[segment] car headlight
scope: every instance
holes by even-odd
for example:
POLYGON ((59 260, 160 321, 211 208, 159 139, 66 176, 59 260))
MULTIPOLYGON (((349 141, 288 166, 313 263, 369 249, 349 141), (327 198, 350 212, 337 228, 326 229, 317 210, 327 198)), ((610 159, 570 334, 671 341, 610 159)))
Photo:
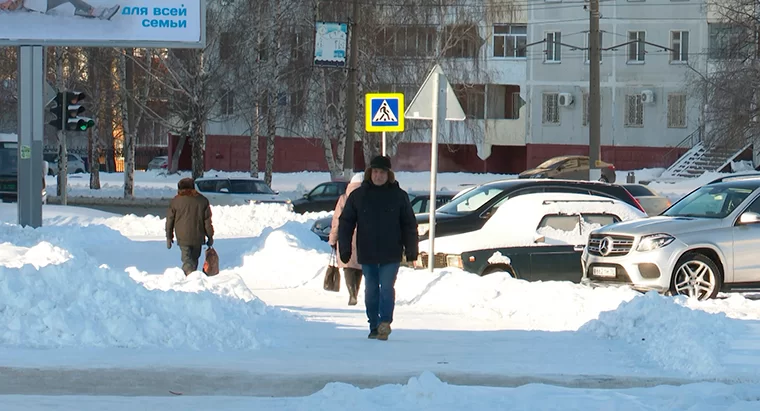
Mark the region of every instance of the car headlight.
POLYGON ((658 234, 649 235, 642 237, 637 247, 637 251, 641 251, 643 252, 650 251, 667 246, 675 240, 675 237, 663 233, 658 234))
POLYGON ((417 230, 419 236, 423 236, 428 234, 429 230, 429 224, 419 224, 417 230))
POLYGON ((461 255, 447 255, 446 258, 448 267, 453 267, 461 269, 463 268, 463 263, 461 255))

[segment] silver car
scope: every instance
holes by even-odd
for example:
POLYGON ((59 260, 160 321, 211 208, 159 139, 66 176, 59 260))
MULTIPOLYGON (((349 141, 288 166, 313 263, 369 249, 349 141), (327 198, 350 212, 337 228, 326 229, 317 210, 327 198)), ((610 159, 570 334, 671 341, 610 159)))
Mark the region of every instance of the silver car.
POLYGON ((701 300, 715 297, 721 291, 756 289, 760 282, 760 259, 757 254, 760 250, 760 173, 719 178, 695 190, 674 204, 660 216, 609 225, 592 232, 582 255, 583 283, 594 286, 605 285, 629 285, 638 290, 687 295, 701 300))

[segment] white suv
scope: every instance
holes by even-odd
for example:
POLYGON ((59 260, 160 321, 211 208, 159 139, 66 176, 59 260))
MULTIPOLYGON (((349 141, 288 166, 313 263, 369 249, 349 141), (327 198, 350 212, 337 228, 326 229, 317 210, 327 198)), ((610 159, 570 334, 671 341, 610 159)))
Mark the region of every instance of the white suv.
POLYGON ((719 178, 695 190, 674 204, 659 216, 609 225, 592 232, 582 255, 583 283, 591 285, 629 285, 641 291, 653 290, 664 293, 688 295, 702 300, 715 297, 720 291, 755 289, 760 285, 760 260, 757 255, 760 245, 760 173, 719 178))

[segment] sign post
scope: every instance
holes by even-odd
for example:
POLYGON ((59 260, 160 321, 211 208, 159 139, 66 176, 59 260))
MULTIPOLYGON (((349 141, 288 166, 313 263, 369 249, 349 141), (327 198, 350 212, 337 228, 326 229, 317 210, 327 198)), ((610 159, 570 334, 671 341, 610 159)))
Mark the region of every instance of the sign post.
POLYGON ((365 128, 367 132, 382 132, 382 155, 386 155, 387 151, 387 147, 386 132, 400 132, 404 131, 404 97, 403 93, 367 93, 365 96, 365 128))
POLYGON ((42 154, 43 148, 44 102, 43 46, 26 46, 19 48, 18 61, 18 74, 19 78, 18 87, 19 98, 18 115, 18 158, 17 191, 18 223, 22 226, 40 227, 42 223, 43 158, 42 154))
POLYGON ((431 135, 431 171, 430 182, 428 252, 428 269, 433 273, 435 260, 434 245, 436 217, 435 219, 438 164, 438 141, 440 134, 439 130, 440 124, 446 120, 453 121, 463 121, 466 116, 449 83, 440 66, 436 65, 430 72, 404 114, 405 118, 432 120, 431 135))

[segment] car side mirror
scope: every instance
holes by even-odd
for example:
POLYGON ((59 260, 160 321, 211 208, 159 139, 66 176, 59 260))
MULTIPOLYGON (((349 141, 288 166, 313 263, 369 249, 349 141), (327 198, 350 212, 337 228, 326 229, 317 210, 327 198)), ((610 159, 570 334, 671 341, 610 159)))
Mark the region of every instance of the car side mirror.
POLYGON ((229 193, 229 189, 227 188, 221 188, 220 191, 222 193, 229 193))
POLYGON ((303 195, 303 198, 308 200, 309 198, 310 200, 310 195, 311 194, 307 193, 303 195))
POLYGON ((275 196, 276 195, 279 195, 281 193, 278 191, 274 191, 275 196))
POLYGON ((754 212, 748 211, 741 215, 739 219, 739 223, 743 225, 755 224, 760 223, 760 214, 754 212))
POLYGON ((538 244, 539 243, 544 243, 546 239, 545 240, 545 236, 541 235, 536 235, 534 238, 534 243, 538 244))

